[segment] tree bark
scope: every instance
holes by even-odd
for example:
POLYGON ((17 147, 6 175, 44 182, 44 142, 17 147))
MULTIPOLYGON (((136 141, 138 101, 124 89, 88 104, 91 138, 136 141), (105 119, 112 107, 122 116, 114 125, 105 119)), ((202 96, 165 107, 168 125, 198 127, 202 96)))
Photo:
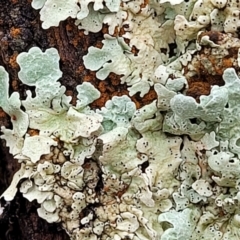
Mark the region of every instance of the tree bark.
MULTIPOLYGON (((27 51, 33 46, 37 46, 44 50, 51 47, 57 48, 61 57, 61 65, 64 75, 61 81, 67 83, 69 94, 73 94, 74 88, 79 82, 81 71, 77 75, 77 70, 81 63, 81 56, 85 50, 77 48, 74 44, 69 42, 73 35, 78 34, 78 31, 71 20, 66 23, 60 25, 59 28, 54 28, 44 31, 41 27, 41 23, 39 17, 39 12, 35 10, 31 7, 31 1, 25 0, 0 0, 0 64, 8 71, 10 79, 10 94, 14 91, 18 91, 22 99, 25 99, 27 87, 20 82, 17 74, 19 70, 19 66, 16 62, 16 57, 20 52, 27 51)), ((2 206, 6 205, 4 211, 0 218, 0 239, 3 240, 41 240, 66 240, 70 238, 65 231, 61 228, 60 224, 49 224, 44 220, 38 217, 36 209, 38 208, 37 202, 29 202, 21 196, 23 195, 18 193, 13 201, 6 203, 1 199, 2 206)), ((5 141, 1 140, 0 145, 0 195, 4 192, 10 184, 13 176, 20 166, 14 157, 8 153, 9 149, 6 146, 5 141)), ((9 117, 0 109, 0 125, 11 128, 11 123, 9 117)))

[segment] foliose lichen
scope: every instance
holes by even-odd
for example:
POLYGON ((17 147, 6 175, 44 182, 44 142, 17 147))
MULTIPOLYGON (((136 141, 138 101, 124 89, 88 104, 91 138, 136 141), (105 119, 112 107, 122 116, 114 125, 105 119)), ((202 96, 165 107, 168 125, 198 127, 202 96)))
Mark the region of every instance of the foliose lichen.
POLYGON ((10 152, 21 164, 20 170, 15 174, 11 184, 2 196, 7 201, 11 201, 18 190, 30 201, 36 200, 39 204, 38 215, 50 222, 60 222, 72 239, 129 239, 138 240, 176 239, 180 240, 213 239, 239 240, 240 212, 240 176, 239 161, 240 156, 239 95, 239 52, 240 44, 237 34, 240 4, 235 1, 196 0, 184 1, 161 0, 139 1, 82 1, 68 0, 66 7, 62 1, 49 0, 39 1, 34 0, 31 5, 40 11, 43 28, 55 26, 68 17, 77 18, 76 24, 87 32, 99 32, 103 24, 107 24, 108 32, 104 37, 102 48, 90 47, 87 54, 83 59, 86 68, 97 72, 96 77, 104 81, 111 72, 121 75, 121 83, 127 83, 130 96, 139 92, 141 98, 152 87, 157 94, 157 99, 137 110, 133 101, 128 96, 114 97, 98 110, 90 109, 89 104, 100 97, 100 92, 88 82, 77 86, 78 98, 75 107, 71 102, 71 98, 65 95, 66 88, 58 82, 62 75, 59 66, 59 56, 56 49, 51 48, 43 52, 38 48, 31 48, 28 53, 21 53, 17 59, 20 68, 19 77, 23 84, 35 87, 35 97, 28 90, 26 99, 20 100, 18 93, 8 94, 8 73, 0 66, 0 107, 11 117, 12 129, 1 128, 1 138, 5 140, 10 152), (200 84, 209 86, 205 96, 197 93, 200 84), (35 130, 35 134, 29 133, 29 129, 35 130))

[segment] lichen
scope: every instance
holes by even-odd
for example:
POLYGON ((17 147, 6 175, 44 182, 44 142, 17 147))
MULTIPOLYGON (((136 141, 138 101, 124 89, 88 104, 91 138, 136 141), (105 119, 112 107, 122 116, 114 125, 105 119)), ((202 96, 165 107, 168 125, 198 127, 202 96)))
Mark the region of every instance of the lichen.
POLYGON ((44 28, 55 26, 68 17, 77 18, 76 24, 86 32, 99 32, 105 23, 105 33, 102 48, 90 46, 83 60, 85 67, 96 72, 96 77, 104 82, 111 73, 119 75, 122 83, 128 86, 129 96, 114 96, 98 109, 89 108, 91 103, 101 97, 100 92, 90 83, 84 83, 75 87, 78 92, 76 106, 71 102, 72 98, 65 94, 66 88, 58 82, 62 75, 59 65, 59 56, 56 49, 52 48, 42 52, 39 48, 33 47, 26 53, 19 54, 17 61, 20 67, 19 78, 23 84, 35 87, 35 95, 30 91, 26 91, 26 99, 20 100, 16 91, 9 96, 8 73, 0 66, 0 107, 11 117, 12 129, 1 128, 3 138, 10 151, 21 165, 20 170, 15 174, 11 184, 2 196, 7 201, 11 201, 18 190, 30 201, 36 200, 39 204, 38 215, 50 222, 60 222, 72 239, 132 239, 136 240, 177 239, 191 240, 200 239, 239 239, 240 172, 239 165, 240 150, 239 101, 239 53, 240 43, 237 37, 239 24, 239 3, 232 1, 198 0, 182 1, 163 0, 155 1, 80 1, 70 0, 63 6, 61 1, 47 0, 45 1, 33 1, 32 6, 37 9, 42 8, 40 12, 44 28), (150 103, 140 108, 132 102, 133 96, 140 99, 151 90, 156 93, 156 98, 150 103), (65 10, 59 14, 59 9, 65 10), (54 12, 56 17, 52 18, 54 12))
POLYGON ((118 38, 110 37, 109 35, 105 35, 105 40, 102 41, 104 45, 102 49, 100 49, 92 47, 89 48, 89 53, 85 56, 83 57, 84 63, 84 64, 88 69, 93 70, 98 70, 97 74, 96 75, 100 80, 104 80, 108 76, 110 72, 114 71, 117 74, 122 74, 124 75, 129 74, 130 70, 130 61, 126 55, 125 56, 124 51, 128 51, 131 49, 124 42, 122 38, 116 39, 118 38), (116 68, 116 66, 120 66, 118 65, 122 66, 120 68, 116 68))
POLYGON ((37 9, 42 8, 40 12, 41 16, 41 21, 43 21, 42 26, 45 30, 46 29, 52 26, 58 26, 60 21, 67 19, 69 17, 76 18, 77 14, 78 13, 80 9, 78 5, 77 6, 78 1, 76 0, 57 1, 55 0, 46 0, 45 3, 37 4, 36 1, 32 4, 33 7, 37 9))

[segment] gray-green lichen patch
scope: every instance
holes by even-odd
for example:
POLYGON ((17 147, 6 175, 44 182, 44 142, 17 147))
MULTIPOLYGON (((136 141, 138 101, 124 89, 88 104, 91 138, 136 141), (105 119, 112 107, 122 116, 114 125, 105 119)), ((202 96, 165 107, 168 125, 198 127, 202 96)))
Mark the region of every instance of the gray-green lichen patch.
POLYGON ((20 108, 21 106, 21 102, 19 98, 19 93, 15 92, 10 96, 9 97, 8 91, 9 85, 8 80, 9 82, 9 78, 8 74, 2 66, 0 66, 0 107, 11 117, 11 121, 13 126, 12 134, 18 139, 22 137, 26 132, 28 127, 28 117, 26 113, 20 108))
POLYGON ((114 97, 99 110, 90 109, 89 104, 100 97, 100 92, 87 82, 77 86, 78 98, 76 106, 71 105, 71 98, 65 95, 66 88, 57 81, 63 75, 59 68, 59 57, 56 49, 48 49, 44 54, 38 47, 31 48, 28 53, 21 53, 16 60, 20 66, 19 78, 25 84, 35 87, 35 98, 28 90, 26 99, 20 101, 18 93, 8 94, 8 75, 4 69, 0 67, 0 105, 6 113, 10 115, 13 125, 12 129, 2 128, 1 138, 5 139, 10 151, 21 164, 21 169, 15 174, 12 183, 2 196, 7 201, 11 201, 19 188, 25 198, 31 201, 35 200, 40 204, 38 215, 50 222, 60 222, 72 239, 115 240, 125 239, 140 240, 174 239, 179 240, 214 239, 239 240, 240 212, 239 214, 240 198, 239 158, 240 154, 239 97, 240 80, 236 71, 239 67, 239 41, 236 37, 239 24, 239 3, 235 1, 200 0, 180 1, 165 0, 153 1, 81 1, 69 0, 64 2, 51 0, 41 1, 34 0, 33 7, 39 9, 44 28, 57 25, 69 16, 78 19, 79 28, 92 32, 100 31, 103 23, 107 24, 108 32, 104 37, 102 48, 89 47, 87 55, 82 58, 86 68, 97 72, 96 76, 101 80, 106 79, 111 72, 121 75, 121 82, 128 84, 129 96, 139 92, 141 98, 152 86, 159 97, 151 103, 137 110, 135 105, 128 96, 114 97), (193 97, 185 96, 190 87, 187 81, 192 78, 221 75, 225 84, 221 86, 211 86, 209 96, 199 96, 198 103, 193 97), (233 57, 228 65, 235 68, 219 69, 232 53, 233 57), (26 134, 28 128, 35 130, 35 135, 26 134), (203 76, 197 76, 202 69, 208 73, 203 76), (215 30, 225 32, 216 34, 215 30))
POLYGON ((136 106, 135 105, 131 100, 130 98, 125 95, 124 95, 120 97, 114 96, 111 100, 107 101, 105 107, 101 108, 101 110, 96 110, 96 112, 103 116, 103 120, 102 124, 104 127, 105 131, 109 131, 115 128, 116 127, 129 127, 130 125, 130 121, 132 117, 136 110, 136 106))
POLYGON ((124 54, 124 51, 130 51, 130 48, 124 42, 122 38, 116 38, 108 36, 110 35, 105 35, 105 40, 102 41, 104 45, 102 49, 100 49, 92 47, 89 48, 89 53, 85 56, 83 57, 84 63, 84 64, 88 69, 98 71, 96 75, 100 80, 104 80, 108 76, 110 72, 114 71, 114 73, 121 75, 121 74, 125 75, 129 75, 130 71, 130 61, 128 57, 124 54), (115 66, 122 66, 119 68, 115 66))

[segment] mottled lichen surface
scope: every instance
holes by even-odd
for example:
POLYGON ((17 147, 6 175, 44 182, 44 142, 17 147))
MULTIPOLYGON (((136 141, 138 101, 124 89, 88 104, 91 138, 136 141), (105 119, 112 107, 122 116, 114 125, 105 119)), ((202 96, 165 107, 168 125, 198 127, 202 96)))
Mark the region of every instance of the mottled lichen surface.
POLYGON ((2 39, 3 49, 13 44, 15 51, 5 58, 6 68, 0 67, 1 120, 9 119, 1 128, 2 136, 15 160, 20 163, 20 168, 13 177, 10 185, 2 195, 5 201, 12 201, 19 191, 27 199, 38 203, 37 214, 50 223, 60 223, 72 239, 134 239, 176 239, 180 240, 211 239, 240 239, 239 186, 240 127, 238 122, 240 97, 239 93, 240 85, 239 73, 240 59, 238 31, 240 24, 238 17, 240 4, 234 1, 200 0, 185 1, 181 0, 119 1, 32 0, 32 7, 38 9, 42 26, 49 42, 45 43, 43 37, 29 32, 29 37, 42 40, 42 47, 29 45, 24 39, 28 27, 9 26, 7 35, 2 39), (12 72, 10 81, 6 69, 12 72))

